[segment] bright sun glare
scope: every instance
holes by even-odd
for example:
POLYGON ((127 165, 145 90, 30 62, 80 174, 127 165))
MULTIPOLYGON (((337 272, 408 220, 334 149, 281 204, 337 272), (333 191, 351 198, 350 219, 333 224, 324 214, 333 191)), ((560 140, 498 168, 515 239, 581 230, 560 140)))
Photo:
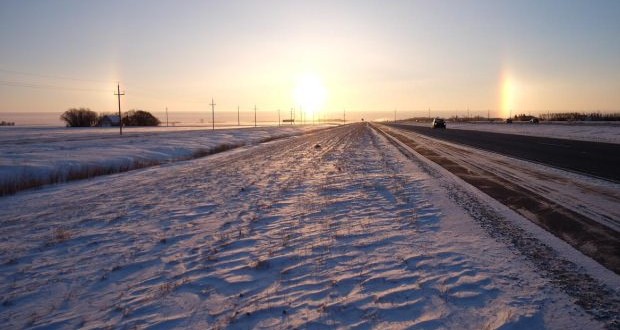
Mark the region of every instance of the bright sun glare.
POLYGON ((306 114, 317 113, 324 107, 327 96, 327 91, 320 77, 314 74, 304 74, 297 79, 294 91, 294 100, 297 106, 301 106, 303 110, 306 114))
POLYGON ((513 115, 512 110, 516 108, 517 90, 517 84, 515 80, 509 72, 504 72, 502 76, 501 87, 501 111, 503 117, 509 117, 513 115))

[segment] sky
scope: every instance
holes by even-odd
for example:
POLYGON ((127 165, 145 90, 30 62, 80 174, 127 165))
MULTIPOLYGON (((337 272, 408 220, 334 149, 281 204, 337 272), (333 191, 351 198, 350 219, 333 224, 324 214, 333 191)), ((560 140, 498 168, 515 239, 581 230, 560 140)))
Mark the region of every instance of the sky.
POLYGON ((326 116, 339 116, 344 111, 365 113, 370 120, 392 115, 407 116, 434 114, 470 113, 504 117, 511 113, 540 113, 564 111, 591 111, 616 112, 620 110, 620 1, 501 1, 297 1, 293 0, 227 1, 20 1, 2 0, 0 6, 0 113, 41 111, 61 113, 70 107, 87 107, 98 112, 117 112, 116 83, 126 95, 121 98, 122 109, 186 111, 208 111, 213 98, 218 111, 236 111, 237 107, 272 113, 277 109, 301 108, 306 115, 321 112, 326 116))

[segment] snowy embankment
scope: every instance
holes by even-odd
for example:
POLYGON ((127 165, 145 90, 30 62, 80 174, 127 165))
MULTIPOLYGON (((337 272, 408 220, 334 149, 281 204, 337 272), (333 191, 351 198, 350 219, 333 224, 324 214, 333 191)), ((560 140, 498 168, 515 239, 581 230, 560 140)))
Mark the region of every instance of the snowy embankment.
POLYGON ((118 128, 88 128, 84 129, 50 128, 26 128, 16 127, 0 129, 0 196, 38 186, 120 172, 168 162, 191 159, 238 147, 301 134, 319 128, 315 126, 307 127, 276 127, 210 130, 191 128, 133 128, 125 129, 123 137, 118 135, 118 128))
POLYGON ((1 198, 5 207, 0 210, 0 323, 8 328, 175 328, 208 329, 368 328, 551 329, 603 328, 605 323, 596 321, 521 254, 488 234, 462 209, 421 165, 403 156, 390 142, 367 126, 360 123, 189 161, 61 185, 1 198))
MULTIPOLYGON (((539 124, 531 124, 528 122, 514 122, 510 124, 499 122, 447 122, 448 129, 462 129, 511 134, 536 136, 576 140, 611 143, 620 144, 620 122, 573 122, 569 123, 555 122, 550 123, 542 122, 539 124)), ((425 126, 430 126, 428 123, 406 122, 404 123, 425 126)))

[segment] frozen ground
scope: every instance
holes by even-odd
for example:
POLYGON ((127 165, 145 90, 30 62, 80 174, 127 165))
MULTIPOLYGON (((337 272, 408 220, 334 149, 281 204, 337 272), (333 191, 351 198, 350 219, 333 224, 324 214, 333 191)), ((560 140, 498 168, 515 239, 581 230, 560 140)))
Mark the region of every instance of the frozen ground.
MULTIPOLYGON (((577 140, 600 142, 613 143, 620 144, 620 122, 570 122, 541 123, 537 125, 528 123, 513 122, 513 124, 508 124, 496 122, 492 123, 478 122, 461 122, 459 123, 447 122, 448 129, 463 129, 512 134, 538 136, 577 140)), ((425 123, 406 122, 412 124, 428 126, 431 124, 425 123)))
POLYGON ((458 144, 442 141, 413 132, 385 126, 381 126, 383 130, 393 133, 417 150, 464 180, 476 186, 522 215, 570 243, 587 255, 597 259, 611 269, 620 272, 620 261, 618 251, 620 242, 617 238, 620 231, 620 184, 505 156, 458 144))
POLYGON ((77 128, 35 127, 13 127, 0 129, 0 196, 32 187, 119 172, 169 162, 194 158, 235 147, 254 144, 273 139, 297 135, 320 128, 318 126, 285 126, 236 129, 220 129, 213 131, 204 128, 184 127, 125 128, 123 137, 119 136, 118 128, 77 128))
POLYGON ((505 328, 596 329, 611 325, 596 321, 522 255, 482 229, 421 164, 405 157, 391 143, 366 125, 350 125, 192 160, 59 185, 0 198, 0 324, 4 328, 194 328, 432 328, 482 329, 505 328))

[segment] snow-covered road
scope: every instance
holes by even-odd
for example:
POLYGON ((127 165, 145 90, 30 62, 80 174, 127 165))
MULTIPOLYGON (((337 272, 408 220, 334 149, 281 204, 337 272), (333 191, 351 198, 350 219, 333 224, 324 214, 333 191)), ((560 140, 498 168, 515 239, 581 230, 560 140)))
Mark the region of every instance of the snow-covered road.
POLYGON ((596 321, 516 250, 489 236, 420 165, 404 156, 388 140, 365 124, 354 124, 226 152, 204 158, 44 188, 0 198, 0 324, 2 328, 44 327, 55 328, 277 328, 467 328, 474 329, 502 327, 527 328, 597 329, 612 324, 596 321))

